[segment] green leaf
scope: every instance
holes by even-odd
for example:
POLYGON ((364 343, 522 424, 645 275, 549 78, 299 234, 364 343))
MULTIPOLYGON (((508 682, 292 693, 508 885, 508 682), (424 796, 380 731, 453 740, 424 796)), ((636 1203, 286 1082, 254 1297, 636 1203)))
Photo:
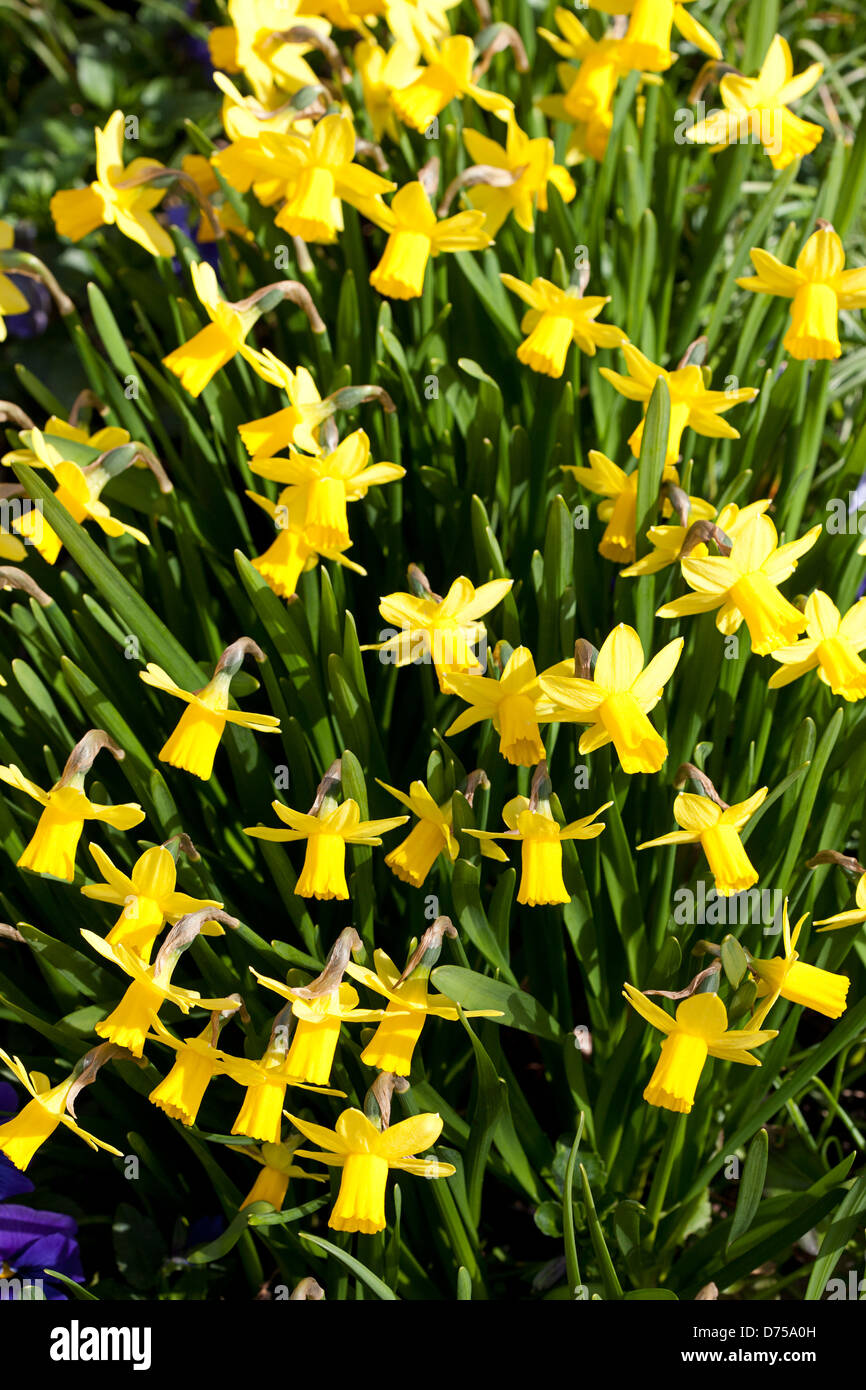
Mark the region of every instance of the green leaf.
POLYGON ((740 1182, 735 1210, 726 1246, 726 1253, 730 1253, 738 1238, 748 1231, 757 1212, 763 1195, 768 1159, 768 1131, 763 1128, 758 1131, 749 1148, 740 1182))
POLYGON ((437 989, 469 1010, 492 1009, 499 1010, 502 1016, 491 1021, 513 1027, 556 1042, 560 1041, 563 1035, 561 1027, 536 999, 515 985, 492 979, 459 966, 438 966, 431 974, 431 981, 437 989))
POLYGON ((344 1265, 368 1288, 382 1301, 399 1301, 398 1296, 363 1264, 338 1246, 329 1241, 306 1232, 299 1232, 300 1239, 318 1248, 344 1265))

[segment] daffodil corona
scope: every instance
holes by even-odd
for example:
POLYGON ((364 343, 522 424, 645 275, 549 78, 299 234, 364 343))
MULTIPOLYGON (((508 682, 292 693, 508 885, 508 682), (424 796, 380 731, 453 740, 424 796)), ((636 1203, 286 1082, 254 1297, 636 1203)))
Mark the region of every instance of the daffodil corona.
POLYGON ((838 1019, 845 1010, 850 981, 846 976, 814 966, 800 960, 796 947, 807 914, 800 919, 792 932, 790 927, 786 900, 783 911, 783 955, 765 959, 749 956, 749 969, 758 981, 758 997, 766 996, 768 1007, 779 997, 808 1008, 832 1019, 838 1019))

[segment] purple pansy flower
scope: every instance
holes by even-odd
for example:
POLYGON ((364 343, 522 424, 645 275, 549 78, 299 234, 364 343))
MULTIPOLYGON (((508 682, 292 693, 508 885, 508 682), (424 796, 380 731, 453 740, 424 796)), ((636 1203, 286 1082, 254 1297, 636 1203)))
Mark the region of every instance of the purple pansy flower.
POLYGON ((77 1224, 73 1218, 59 1213, 36 1210, 10 1203, 2 1203, 0 1207, 0 1277, 20 1281, 20 1287, 10 1284, 6 1288, 15 1290, 12 1296, 20 1296, 28 1282, 41 1281, 45 1298, 50 1301, 65 1300, 68 1295, 46 1277, 46 1269, 54 1270, 79 1283, 85 1281, 77 1238, 77 1224))

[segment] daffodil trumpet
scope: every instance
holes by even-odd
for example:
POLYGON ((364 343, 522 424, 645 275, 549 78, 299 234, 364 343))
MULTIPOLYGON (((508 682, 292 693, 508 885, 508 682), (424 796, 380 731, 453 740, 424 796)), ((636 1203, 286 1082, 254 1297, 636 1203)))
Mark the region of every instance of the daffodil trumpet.
POLYGON ((808 1008, 831 1019, 838 1019, 845 1010, 850 981, 847 976, 808 964, 800 959, 796 946, 808 914, 802 916, 791 932, 786 898, 783 910, 783 955, 765 959, 748 954, 749 969, 758 983, 758 998, 764 998, 765 1003, 757 1008, 755 1016, 761 1023, 778 997, 808 1008))
POLYGON ((210 1021, 198 1036, 183 1040, 175 1037, 155 1015, 152 1024, 152 1038, 175 1052, 175 1061, 167 1074, 149 1094, 149 1101, 187 1127, 195 1123, 208 1086, 215 1076, 226 1072, 233 1060, 216 1046, 223 1024, 239 1012, 247 1022, 248 1018, 240 995, 229 996, 229 1006, 212 1012, 210 1021))

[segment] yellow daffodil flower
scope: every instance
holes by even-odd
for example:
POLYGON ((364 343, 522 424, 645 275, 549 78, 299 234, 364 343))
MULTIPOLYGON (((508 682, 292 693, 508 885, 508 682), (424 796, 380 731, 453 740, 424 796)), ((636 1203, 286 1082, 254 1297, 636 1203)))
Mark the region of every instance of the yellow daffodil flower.
POLYGON ((793 574, 800 557, 814 545, 822 528, 819 523, 798 540, 779 546, 776 528, 766 515, 757 515, 734 536, 730 555, 682 560, 682 574, 694 593, 672 601, 658 610, 657 617, 673 618, 720 609, 715 625, 726 635, 735 633, 745 619, 750 634, 752 651, 759 655, 766 655, 781 647, 788 647, 807 626, 807 618, 780 594, 777 586, 793 574))
MULTIPOLYGON (((663 377, 670 393, 670 419, 666 458, 667 465, 674 465, 679 457, 683 433, 688 427, 704 437, 738 439, 739 432, 719 417, 736 405, 755 399, 759 390, 747 387, 715 392, 707 388, 702 368, 694 363, 669 371, 653 363, 631 343, 624 343, 622 349, 630 373, 627 377, 608 368, 600 368, 601 373, 622 396, 643 403, 644 418, 657 378, 663 377)), ((640 457, 645 417, 628 439, 634 457, 640 457)))
POLYGON ((758 881, 759 875, 750 861, 742 843, 740 832, 765 800, 768 789, 763 786, 745 801, 723 808, 709 797, 685 792, 678 795, 674 803, 674 818, 681 829, 640 844, 638 850, 665 845, 700 843, 713 874, 717 893, 726 897, 746 890, 758 881))
POLYGON ((95 1033, 107 1040, 127 1049, 136 1057, 142 1056, 146 1038, 164 1004, 172 1003, 185 1014, 196 1008, 211 1011, 236 1010, 237 999, 204 999, 196 992, 171 984, 171 976, 178 957, 177 953, 161 951, 154 966, 147 965, 138 954, 121 944, 112 944, 85 928, 80 933, 95 951, 130 977, 131 982, 122 998, 110 1015, 95 1025, 95 1033))
POLYGON ((175 924, 180 917, 207 907, 222 908, 224 904, 215 900, 197 899, 176 889, 177 865, 171 850, 165 846, 153 847, 143 852, 128 875, 117 868, 106 853, 96 844, 90 844, 89 849, 105 882, 86 885, 81 888, 82 894, 93 900, 123 907, 123 911, 105 939, 111 944, 121 944, 139 953, 145 961, 165 921, 175 924))
POLYGON ((212 774, 215 755, 227 723, 260 732, 277 732, 281 724, 276 716, 229 709, 228 705, 231 681, 240 668, 245 654, 252 653, 260 663, 266 658, 259 647, 248 638, 242 638, 225 649, 216 666, 211 680, 197 692, 190 692, 179 687, 162 668, 150 662, 139 676, 147 684, 185 702, 187 706, 178 724, 158 755, 160 760, 206 781, 212 774))
POLYGON ((802 120, 789 109, 789 105, 810 91, 821 78, 823 65, 815 62, 795 78, 791 50, 786 40, 777 34, 772 41, 757 78, 750 79, 738 74, 727 73, 721 80, 720 87, 724 110, 713 113, 686 131, 686 138, 694 143, 709 144, 714 152, 731 144, 748 140, 760 142, 768 153, 774 169, 780 170, 815 149, 823 135, 822 127, 802 120))
MULTIPOLYGON (((98 461, 83 468, 71 461, 58 458, 58 450, 47 442, 40 431, 33 429, 30 433, 30 445, 40 466, 48 468, 57 484, 54 496, 76 522, 93 521, 107 536, 129 535, 140 544, 149 545, 151 541, 141 530, 119 520, 112 515, 107 505, 100 500, 101 492, 112 480, 113 472, 98 461)), ((13 531, 31 544, 48 564, 55 564, 62 548, 60 537, 34 506, 12 520, 13 531)))
POLYGON ((266 104, 278 98, 281 91, 292 92, 317 82, 317 76, 304 57, 314 46, 309 42, 288 42, 281 36, 293 27, 312 28, 327 37, 331 27, 315 15, 306 15, 302 21, 300 0, 229 0, 227 5, 230 24, 211 31, 209 45, 214 66, 230 71, 241 71, 248 79, 258 100, 266 104))
POLYGON ((599 651, 592 680, 566 675, 541 675, 540 682, 543 690, 569 718, 592 725, 581 737, 578 748, 581 753, 592 752, 612 741, 624 771, 629 774, 659 771, 667 756, 667 745, 646 717, 659 701, 682 653, 683 638, 676 639, 663 648, 644 669, 644 652, 637 631, 621 622, 607 638, 599 651))
MULTIPOLYGON (((309 133, 313 125, 305 118, 300 119, 297 108, 286 102, 283 95, 274 89, 267 102, 260 101, 255 95, 243 95, 226 74, 229 69, 223 63, 214 63, 223 71, 214 71, 213 81, 223 94, 221 117, 226 135, 233 144, 246 139, 258 140, 259 135, 268 133, 285 134, 294 131, 309 133)), ((214 167, 219 167, 219 157, 226 152, 222 149, 212 156, 210 161, 214 167)), ((219 31, 211 30, 211 37, 219 31)))
MULTIPOLYGON (((7 334, 6 317, 27 313, 30 308, 29 302, 23 293, 6 274, 0 272, 0 342, 6 341, 7 334)), ((14 246, 14 230, 11 224, 0 219, 0 252, 11 250, 14 246)))
POLYGON ((349 899, 345 870, 346 844, 382 845, 381 835, 407 822, 407 816, 362 822, 357 802, 350 798, 338 805, 328 797, 319 814, 306 814, 291 809, 276 801, 272 803, 273 810, 288 829, 260 826, 245 828, 245 833, 255 838, 276 842, 307 841, 307 846, 303 868, 294 892, 303 897, 349 899))
POLYGON ((394 191, 396 184, 355 162, 355 129, 350 115, 335 114, 321 118, 308 142, 298 141, 294 154, 297 172, 289 186, 287 199, 274 221, 277 226, 307 242, 333 243, 343 228, 342 201, 346 202, 366 213, 380 205, 381 194, 394 191))
POLYGON ((416 887, 421 887, 439 854, 446 852, 453 863, 459 856, 459 844, 452 832, 452 809, 450 800, 439 806, 422 781, 412 781, 408 795, 376 778, 379 784, 417 817, 417 822, 405 840, 387 855, 384 862, 399 879, 416 887))
POLYGON ((388 298, 407 299, 419 297, 422 292, 428 260, 442 253, 484 249, 491 244, 483 211, 467 211, 439 220, 421 183, 416 181, 405 185, 397 192, 389 205, 370 209, 367 215, 389 234, 381 260, 368 277, 372 287, 388 298))
POLYGON ((450 1177, 456 1171, 453 1166, 433 1159, 419 1159, 414 1155, 434 1145, 444 1124, 438 1114, 424 1114, 411 1117, 381 1131, 359 1110, 352 1108, 342 1112, 334 1131, 288 1114, 289 1119, 306 1139, 321 1146, 324 1152, 297 1150, 297 1155, 343 1168, 338 1199, 329 1217, 328 1225, 335 1230, 373 1234, 386 1228, 385 1197, 388 1170, 392 1168, 429 1178, 450 1177))
POLYGON ((424 46, 442 42, 450 33, 448 11, 459 5, 459 0, 377 0, 375 6, 368 7, 366 13, 376 13, 381 2, 387 27, 397 40, 418 51, 424 46))
POLYGON ((546 137, 530 138, 512 117, 508 123, 505 147, 472 129, 463 129, 463 139, 470 156, 475 164, 503 170, 512 175, 513 182, 502 187, 479 184, 468 187, 466 195, 471 206, 483 212, 485 217, 484 230, 493 238, 511 214, 522 229, 531 233, 534 229, 536 208, 542 212, 547 211, 547 184, 552 183, 565 203, 572 202, 576 192, 573 180, 565 167, 556 163, 553 141, 546 137))
MULTIPOLYGON (((429 992, 428 985, 430 972, 439 958, 443 934, 457 935, 448 918, 439 918, 423 936, 402 974, 384 951, 377 949, 374 954, 375 970, 348 962, 347 971, 353 978, 388 1000, 387 1007, 374 1035, 361 1054, 361 1059, 365 1064, 399 1076, 409 1076, 414 1052, 428 1016, 456 1022, 459 1017, 456 1003, 445 995, 429 992)), ((501 1017, 499 1010, 466 1011, 465 1017, 501 1017)))
POLYGON ((239 353, 249 360, 252 350, 246 347, 245 340, 260 314, 256 306, 241 308, 225 300, 221 295, 215 271, 206 261, 191 265, 190 273, 197 296, 211 321, 209 325, 162 359, 164 365, 177 376, 190 395, 198 397, 216 373, 239 353))
POLYGON ((554 16, 563 38, 541 27, 538 32, 562 58, 574 60, 580 65, 576 70, 569 62, 558 64, 556 71, 563 93, 539 99, 536 104, 542 112, 553 119, 571 124, 573 128, 565 155, 566 165, 577 163, 588 156, 598 161, 603 160, 613 122, 613 105, 618 79, 629 70, 622 60, 623 50, 622 40, 613 38, 594 39, 576 17, 562 7, 558 7, 554 16))
POLYGON ((594 357, 597 347, 612 348, 626 344, 628 340, 622 330, 612 325, 596 323, 596 318, 609 300, 609 296, 583 296, 575 285, 565 290, 538 276, 529 285, 509 274, 499 273, 503 284, 530 306, 521 321, 521 331, 528 335, 517 349, 517 359, 537 372, 557 378, 562 375, 569 347, 574 342, 580 351, 594 357))
POLYGON ((770 678, 769 688, 776 689, 795 681, 811 670, 817 670, 819 679, 835 693, 851 703, 866 697, 866 664, 858 653, 866 646, 866 598, 860 600, 842 617, 832 600, 822 590, 816 590, 808 598, 805 606, 806 636, 792 646, 775 649, 771 654, 775 661, 782 663, 782 668, 770 678))
POLYGON ((294 486, 283 489, 275 502, 262 495, 249 491, 245 494, 267 513, 275 524, 276 538, 264 553, 250 562, 261 573, 276 594, 288 598, 296 592, 298 580, 303 572, 314 567, 321 556, 365 576, 367 572, 338 549, 326 548, 317 549, 312 543, 301 519, 307 515, 308 507, 306 496, 307 488, 294 486))
POLYGON ((63 1082, 51 1087, 48 1078, 40 1072, 29 1073, 18 1057, 11 1057, 0 1047, 0 1058, 32 1098, 17 1115, 0 1125, 0 1152, 20 1170, 25 1171, 38 1149, 62 1125, 80 1137, 94 1150, 102 1149, 117 1156, 122 1156, 121 1151, 81 1128, 72 1115, 66 1113, 67 1096, 76 1080, 75 1072, 63 1082))
POLYGON ((242 1152, 261 1165, 261 1170, 249 1192, 238 1208, 242 1210, 257 1201, 267 1201, 277 1212, 282 1209, 290 1178, 301 1178, 317 1182, 327 1182, 327 1176, 309 1173, 294 1164, 294 1154, 303 1141, 299 1136, 288 1142, 272 1143, 264 1142, 256 1149, 245 1146, 242 1152))
POLYGON ((258 458, 251 463, 252 471, 263 477, 297 487, 291 498, 304 503, 304 511, 297 523, 308 543, 321 553, 346 549, 350 544, 347 504, 365 498, 370 487, 386 485, 405 476, 405 469, 390 462, 370 464, 370 441, 365 431, 359 428, 347 436, 330 452, 313 456, 290 451, 288 457, 258 458))
POLYGON ((499 604, 512 587, 513 580, 494 580, 475 588, 469 579, 461 577, 455 580, 444 598, 431 592, 428 585, 423 596, 403 593, 393 593, 382 598, 378 609, 382 618, 399 630, 381 643, 364 645, 361 650, 375 650, 386 654, 385 659, 399 666, 431 661, 435 667, 441 691, 452 694, 451 675, 473 672, 483 674, 484 668, 473 649, 486 635, 485 625, 478 620, 499 604))
POLYGON ((491 842, 498 839, 521 842, 522 873, 517 898, 518 903, 531 906, 565 904, 572 900, 562 876, 562 845, 565 840, 586 840, 595 838, 603 832, 605 825, 594 819, 613 803, 604 803, 588 816, 562 826, 554 819, 547 801, 540 801, 534 810, 528 797, 516 796, 503 807, 503 820, 508 828, 504 831, 493 832, 468 829, 466 833, 482 841, 482 852, 504 861, 508 857, 491 842))
POLYGON ((289 1001, 295 1025, 285 1064, 287 1072, 301 1081, 324 1085, 328 1083, 343 1022, 373 1022, 381 1019, 383 1011, 359 1008, 359 998, 356 990, 340 978, 346 961, 342 959, 330 978, 321 977, 309 987, 295 987, 261 974, 250 966, 251 972, 259 983, 289 1001), (319 994, 313 991, 326 984, 334 986, 319 994))
POLYGON ((500 737, 499 751, 509 763, 519 766, 534 766, 546 757, 538 728, 539 722, 548 722, 554 718, 555 704, 543 691, 539 683, 532 654, 527 647, 518 647, 511 653, 498 680, 480 675, 452 675, 450 681, 453 691, 470 706, 447 728, 446 737, 458 733, 483 720, 491 720, 500 737))
POLYGON ((825 226, 809 237, 792 268, 764 250, 753 248, 750 254, 757 276, 739 278, 737 284, 749 291, 792 299, 789 325, 783 344, 789 354, 797 360, 838 358, 842 353, 838 333, 838 311, 866 308, 866 266, 845 271, 845 250, 841 239, 832 227, 825 226))
POLYGON ((756 1066, 761 1064, 749 1051, 777 1036, 776 1031, 751 1028, 740 1030, 728 1030, 726 1008, 715 993, 696 994, 681 1001, 673 1018, 633 986, 627 982, 624 987, 624 997, 646 1021, 667 1035, 661 1046, 661 1054, 643 1096, 651 1105, 686 1114, 691 1112, 703 1067, 708 1057, 756 1066))
POLYGON ((432 44, 426 44, 427 66, 406 86, 393 91, 391 100, 398 117, 413 129, 423 133, 438 115, 457 97, 469 97, 483 109, 505 120, 513 110, 513 102, 498 93, 481 89, 473 80, 474 45, 472 39, 465 35, 453 35, 443 39, 438 48, 432 44))
POLYGON ((386 51, 372 40, 365 40, 356 46, 353 53, 354 65, 361 78, 364 104, 372 127, 374 140, 379 143, 386 134, 395 142, 399 141, 400 131, 392 101, 393 92, 407 86, 418 76, 421 70, 417 63, 417 46, 399 40, 386 51))
MULTIPOLYGON (((598 505, 597 512, 599 519, 608 523, 598 548, 601 556, 621 564, 635 561, 636 546, 638 468, 628 474, 600 451, 593 450, 588 453, 589 466, 563 465, 563 471, 568 471, 587 489, 606 498, 598 505)), ((713 517, 716 509, 700 498, 689 496, 690 522, 713 517)), ((663 472, 663 482, 679 483, 677 471, 667 465, 663 472)), ((644 567, 641 573, 652 572, 673 561, 662 561, 651 568, 644 567)), ((666 501, 663 505, 663 514, 670 515, 672 506, 666 501)), ((679 527, 681 534, 680 545, 685 536, 686 527, 679 527)), ((672 528, 651 528, 655 530, 664 530, 672 528)))
MULTIPOLYGON (((647 534, 652 546, 651 552, 620 572, 621 577, 637 577, 643 574, 655 573, 678 562, 683 557, 681 552, 686 538, 688 528, 683 525, 668 524, 650 527, 647 534)), ((738 530, 743 529, 752 517, 763 514, 771 505, 771 499, 762 499, 741 509, 733 502, 722 509, 715 521, 717 529, 732 540, 738 530)), ((690 558, 704 558, 710 553, 707 544, 701 541, 690 552, 690 558)), ((693 511, 689 518, 690 526, 695 520, 702 519, 693 511)), ((705 518, 716 515, 713 508, 705 518)), ((701 500, 689 498, 690 502, 694 503, 701 500)), ((709 507, 709 503, 703 503, 702 507, 709 507)))
POLYGON ((54 437, 94 450, 98 455, 131 442, 129 432, 116 426, 103 426, 92 434, 85 428, 73 425, 57 416, 50 416, 41 430, 23 430, 19 432, 20 447, 5 454, 0 461, 9 467, 19 462, 33 468, 53 468, 64 459, 63 451, 52 441, 54 437))
POLYGON ((758 998, 765 997, 767 1002, 763 1009, 759 1007, 756 1016, 762 1021, 772 1004, 779 997, 811 1009, 831 1019, 839 1018, 844 1013, 850 982, 849 977, 801 962, 795 948, 807 914, 802 917, 791 933, 786 899, 783 912, 783 955, 765 959, 749 956, 749 969, 758 981, 758 998))
POLYGON ((860 924, 866 920, 866 872, 859 876, 855 892, 855 908, 842 913, 836 914, 826 919, 815 920, 815 925, 824 931, 837 930, 847 926, 860 924))
POLYGON ((321 450, 318 440, 318 428, 331 412, 331 407, 322 401, 312 376, 306 368, 300 367, 294 373, 266 349, 262 354, 255 353, 249 358, 258 373, 271 384, 278 385, 288 396, 290 405, 270 415, 239 426, 239 433, 248 452, 253 459, 276 456, 284 447, 292 445, 310 454, 318 454, 321 450))
POLYGON ((148 1099, 172 1118, 189 1127, 195 1123, 208 1086, 215 1076, 224 1072, 231 1059, 214 1045, 214 1027, 210 1022, 199 1035, 185 1040, 177 1039, 162 1023, 158 1017, 154 1017, 152 1025, 154 1039, 173 1050, 176 1055, 175 1061, 167 1074, 150 1093, 148 1099))
POLYGON ((174 256, 174 245, 169 234, 157 221, 152 212, 168 191, 152 182, 135 183, 141 176, 165 168, 160 162, 146 157, 135 158, 124 168, 125 116, 118 109, 110 117, 104 129, 95 129, 97 180, 84 189, 59 191, 51 198, 50 209, 58 234, 77 242, 101 225, 116 225, 121 232, 155 256, 174 256))
POLYGON ((622 41, 623 59, 630 67, 655 72, 665 72, 675 60, 676 55, 670 51, 672 30, 675 26, 684 39, 715 59, 722 59, 722 51, 715 39, 693 16, 686 7, 693 0, 590 0, 591 7, 609 14, 627 14, 629 18, 628 28, 622 41))
POLYGON ((234 1081, 245 1088, 245 1095, 231 1131, 232 1135, 241 1135, 275 1144, 280 1142, 284 1104, 287 1088, 292 1086, 322 1094, 345 1098, 345 1093, 334 1089, 309 1085, 291 1073, 287 1064, 288 1027, 282 1024, 281 1031, 273 1030, 268 1046, 258 1062, 238 1057, 223 1057, 222 1070, 234 1081))
POLYGON ((101 821, 119 830, 128 830, 141 823, 145 815, 138 803, 130 803, 112 806, 95 804, 84 792, 84 780, 100 747, 109 747, 115 757, 124 757, 123 752, 100 731, 92 731, 76 745, 59 780, 46 792, 25 777, 15 765, 0 767, 0 780, 36 800, 43 809, 32 838, 17 861, 18 866, 72 882, 74 875, 76 850, 86 820, 101 821))

